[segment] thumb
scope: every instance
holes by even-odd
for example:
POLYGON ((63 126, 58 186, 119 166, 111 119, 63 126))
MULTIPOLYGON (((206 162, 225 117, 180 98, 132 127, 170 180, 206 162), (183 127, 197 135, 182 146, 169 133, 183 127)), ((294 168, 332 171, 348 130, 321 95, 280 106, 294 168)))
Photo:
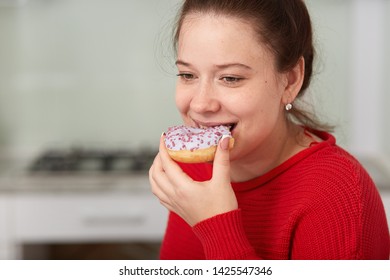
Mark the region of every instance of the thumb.
POLYGON ((213 180, 224 181, 228 180, 230 183, 230 154, 229 156, 230 151, 231 143, 233 139, 230 135, 223 135, 218 144, 214 160, 213 167, 213 180))

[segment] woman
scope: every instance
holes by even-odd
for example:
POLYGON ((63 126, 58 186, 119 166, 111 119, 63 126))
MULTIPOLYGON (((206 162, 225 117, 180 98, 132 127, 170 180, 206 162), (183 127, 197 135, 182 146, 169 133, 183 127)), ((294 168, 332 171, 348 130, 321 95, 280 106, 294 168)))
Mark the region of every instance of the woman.
POLYGON ((310 18, 304 2, 300 0, 188 0, 183 3, 175 34, 178 75, 176 94, 176 104, 185 124, 199 127, 233 123, 232 135, 235 139, 235 146, 229 153, 228 138, 220 141, 213 164, 178 164, 169 158, 161 136, 160 150, 150 170, 150 180, 153 192, 170 212, 169 220, 160 255, 161 259, 389 259, 389 231, 382 202, 372 180, 356 159, 336 145, 334 137, 326 131, 327 127, 320 124, 299 108, 299 100, 310 83, 314 53, 310 18))

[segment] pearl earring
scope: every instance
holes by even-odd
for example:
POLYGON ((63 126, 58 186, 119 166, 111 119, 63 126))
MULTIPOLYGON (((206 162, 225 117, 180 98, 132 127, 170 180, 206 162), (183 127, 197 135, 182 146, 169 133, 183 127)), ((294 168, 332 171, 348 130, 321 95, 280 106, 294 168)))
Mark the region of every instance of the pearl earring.
POLYGON ((286 111, 290 111, 292 109, 293 105, 290 103, 289 103, 285 105, 285 109, 286 111))

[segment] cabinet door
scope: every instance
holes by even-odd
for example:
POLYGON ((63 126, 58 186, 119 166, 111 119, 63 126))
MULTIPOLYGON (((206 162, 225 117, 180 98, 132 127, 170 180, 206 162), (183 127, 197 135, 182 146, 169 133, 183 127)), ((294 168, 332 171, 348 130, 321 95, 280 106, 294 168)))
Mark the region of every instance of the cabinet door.
POLYGON ((134 194, 120 192, 116 193, 108 193, 63 194, 20 195, 15 200, 15 238, 21 242, 37 242, 96 241, 131 241, 135 240, 142 241, 158 241, 162 238, 166 222, 167 212, 150 193, 134 194))
POLYGON ((388 225, 390 226, 390 190, 386 191, 383 191, 381 194, 382 199, 385 209, 386 212, 388 225))
POLYGON ((6 260, 15 258, 17 253, 17 247, 14 242, 13 237, 13 232, 14 228, 12 227, 13 223, 12 213, 12 206, 13 196, 5 195, 0 195, 0 259, 6 260))
POLYGON ((6 206, 6 202, 4 197, 0 196, 0 259, 6 259, 6 243, 7 245, 6 238, 7 233, 6 222, 6 210, 7 212, 6 206))

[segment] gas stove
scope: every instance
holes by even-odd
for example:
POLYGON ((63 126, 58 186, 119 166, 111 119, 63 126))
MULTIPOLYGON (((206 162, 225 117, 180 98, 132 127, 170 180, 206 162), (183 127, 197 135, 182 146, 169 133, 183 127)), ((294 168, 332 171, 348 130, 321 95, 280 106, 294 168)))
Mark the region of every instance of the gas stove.
POLYGON ((144 148, 137 150, 122 150, 118 149, 114 150, 104 149, 92 149, 72 148, 70 149, 54 149, 46 150, 35 159, 32 162, 28 168, 31 173, 70 173, 74 174, 95 173, 146 173, 149 169, 158 151, 151 148, 144 148))

